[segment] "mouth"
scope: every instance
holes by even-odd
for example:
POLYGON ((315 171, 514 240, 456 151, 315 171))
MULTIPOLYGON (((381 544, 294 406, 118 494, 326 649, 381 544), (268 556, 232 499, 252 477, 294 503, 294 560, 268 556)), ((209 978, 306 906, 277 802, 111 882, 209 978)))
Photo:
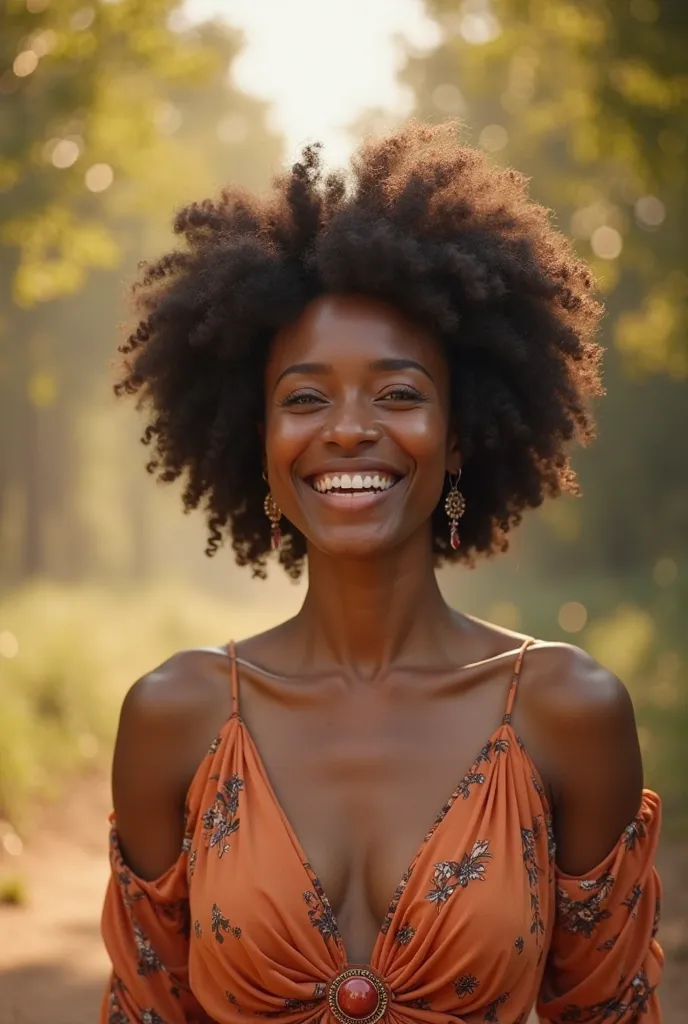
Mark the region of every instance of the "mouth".
POLYGON ((306 481, 311 490, 318 494, 318 501, 331 508, 343 511, 363 511, 374 507, 381 502, 385 502, 386 497, 404 478, 385 470, 376 471, 372 469, 364 472, 352 474, 343 473, 317 474, 306 481))
POLYGON ((386 471, 372 472, 349 474, 320 474, 310 478, 309 482, 312 489, 321 494, 335 495, 361 495, 380 494, 386 492, 396 485, 401 478, 386 471))

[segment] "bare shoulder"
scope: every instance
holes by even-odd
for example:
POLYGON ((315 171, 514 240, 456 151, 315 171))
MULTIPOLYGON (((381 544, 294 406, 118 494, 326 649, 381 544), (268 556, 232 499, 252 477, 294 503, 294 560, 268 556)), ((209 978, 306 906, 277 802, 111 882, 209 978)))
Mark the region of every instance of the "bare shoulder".
POLYGON ((182 650, 142 677, 130 688, 123 702, 114 763, 117 769, 122 753, 128 765, 142 768, 141 760, 156 773, 166 771, 171 779, 190 780, 205 751, 231 710, 231 691, 229 658, 221 648, 182 650))
POLYGON ((529 651, 524 662, 518 697, 518 708, 524 741, 548 786, 552 798, 560 856, 560 866, 574 874, 589 870, 604 857, 638 809, 643 785, 642 763, 632 702, 625 686, 617 677, 584 651, 571 645, 556 643, 536 643, 529 651))
POLYGON ((141 716, 153 721, 171 719, 181 715, 203 716, 214 711, 227 710, 231 703, 229 656, 223 648, 198 648, 179 651, 135 682, 126 695, 123 706, 123 713, 141 716))
POLYGON ((629 693, 621 680, 582 649, 570 644, 538 641, 530 647, 526 655, 519 697, 564 726, 568 724, 573 725, 582 718, 588 719, 591 714, 600 715, 610 722, 627 715, 632 709, 629 693))
POLYGON ((185 797, 192 780, 211 742, 231 712, 231 671, 227 654, 220 648, 181 651, 139 679, 129 690, 123 702, 113 760, 112 778, 113 800, 120 841, 132 868, 144 877, 156 878, 176 859, 181 843, 185 797))

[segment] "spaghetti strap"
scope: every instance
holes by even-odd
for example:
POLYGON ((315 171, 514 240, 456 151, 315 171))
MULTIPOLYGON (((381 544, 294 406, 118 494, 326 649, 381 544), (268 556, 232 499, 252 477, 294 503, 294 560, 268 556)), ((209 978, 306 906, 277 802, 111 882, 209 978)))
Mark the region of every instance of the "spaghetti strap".
POLYGON ((503 720, 504 724, 510 724, 512 712, 515 700, 518 683, 525 653, 528 647, 534 642, 534 638, 527 638, 519 649, 515 662, 507 700, 506 708, 503 720))
POLYGON ((231 668, 231 687, 232 715, 239 714, 238 681, 238 677, 235 642, 232 639, 227 646, 227 650, 229 655, 231 668))

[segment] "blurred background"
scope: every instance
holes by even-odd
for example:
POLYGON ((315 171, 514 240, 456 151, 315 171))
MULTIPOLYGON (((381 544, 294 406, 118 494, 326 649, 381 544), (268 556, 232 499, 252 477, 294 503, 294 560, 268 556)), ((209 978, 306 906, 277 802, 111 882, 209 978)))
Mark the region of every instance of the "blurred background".
POLYGON ((182 517, 178 495, 156 487, 146 475, 135 410, 114 406, 110 371, 136 263, 169 245, 171 216, 178 204, 216 192, 227 180, 261 190, 307 141, 323 140, 328 163, 343 163, 362 134, 385 130, 411 115, 430 121, 460 117, 468 141, 532 177, 532 190, 593 266, 604 294, 607 396, 600 406, 598 443, 576 458, 584 495, 532 513, 507 555, 474 571, 445 571, 440 578, 448 598, 461 609, 536 635, 581 644, 625 680, 635 700, 648 782, 664 796, 666 823, 660 862, 665 884, 665 1018, 669 1024, 688 1020, 688 682, 688 502, 687 445, 688 6, 678 0, 105 0, 0 0, 0 975, 0 1024, 84 1024, 95 1019, 105 965, 97 936, 106 870, 107 770, 121 697, 133 680, 181 646, 217 643, 264 628, 297 609, 304 593, 273 568, 263 584, 235 567, 229 553, 205 559, 203 519, 182 517))

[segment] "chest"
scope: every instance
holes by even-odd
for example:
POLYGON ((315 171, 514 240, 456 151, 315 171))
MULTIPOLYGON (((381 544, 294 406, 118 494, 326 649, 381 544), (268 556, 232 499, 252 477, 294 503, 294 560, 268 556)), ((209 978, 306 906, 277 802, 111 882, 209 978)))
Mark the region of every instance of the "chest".
POLYGON ((394 893, 433 824, 466 778, 485 779, 489 761, 475 763, 503 714, 503 684, 465 692, 447 691, 424 697, 402 691, 392 695, 349 692, 312 707, 280 708, 254 701, 247 709, 249 733, 274 795, 307 860, 316 872, 342 929, 366 933, 370 939, 386 915, 394 893))
POLYGON ((385 730, 338 749, 342 723, 304 753, 304 739, 290 763, 288 742, 273 744, 270 753, 281 752, 288 769, 274 786, 252 735, 244 723, 236 719, 212 761, 190 848, 189 885, 195 956, 220 955, 236 966, 244 950, 251 965, 258 953, 294 955, 300 972, 304 957, 315 964, 317 976, 329 977, 346 963, 366 963, 390 977, 401 976, 411 962, 447 1005, 474 993, 456 989, 458 977, 477 978, 473 965, 480 959, 499 975, 500 992, 541 962, 548 925, 547 893, 552 876, 547 863, 547 827, 537 789, 532 785, 531 767, 510 726, 495 729, 457 785, 454 760, 432 754, 414 757, 386 739, 385 730), (421 770, 433 763, 430 782, 444 784, 443 796, 432 795, 436 810, 427 811, 431 786, 421 770), (450 950, 447 976, 437 970, 435 951, 450 950), (339 778, 360 770, 359 783, 351 789, 339 778), (310 758, 320 771, 313 784, 307 766, 310 758), (447 773, 446 780, 436 771, 439 762, 447 773))

